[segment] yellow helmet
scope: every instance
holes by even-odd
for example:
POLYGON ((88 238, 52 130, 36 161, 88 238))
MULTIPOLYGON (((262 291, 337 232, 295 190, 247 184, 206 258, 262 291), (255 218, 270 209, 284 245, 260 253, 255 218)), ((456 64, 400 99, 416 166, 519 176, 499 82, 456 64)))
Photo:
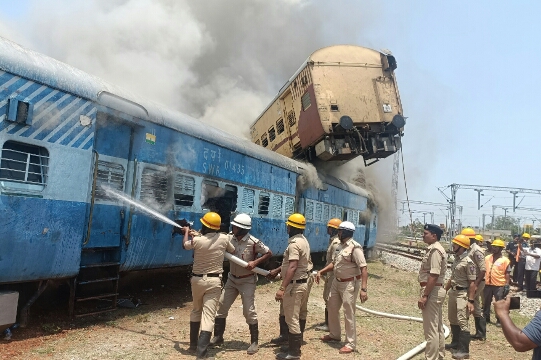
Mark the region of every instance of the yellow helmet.
POLYGON ((306 221, 304 216, 303 215, 298 213, 293 213, 295 214, 290 215, 286 223, 289 227, 290 226, 301 229, 305 229, 306 225, 306 221))
POLYGON ((505 247, 505 243, 500 239, 496 239, 491 243, 492 246, 503 247, 501 248, 505 247))
POLYGON ((454 243, 458 245, 467 249, 470 247, 470 239, 466 236, 461 234, 456 236, 455 237, 452 241, 454 243))
POLYGON ((482 241, 480 242, 484 241, 484 240, 482 236, 478 234, 479 235, 475 235, 475 239, 478 241, 482 241))
POLYGON ((220 215, 214 212, 208 212, 200 219, 201 223, 207 227, 214 230, 220 230, 221 224, 221 219, 220 215))
POLYGON ((474 238, 476 235, 475 231, 471 228, 465 228, 461 231, 461 235, 464 235, 469 238, 474 238))
POLYGON ((523 236, 522 237, 526 239, 530 239, 531 237, 529 233, 525 233, 521 235, 523 236))
POLYGON ((342 221, 340 219, 336 218, 331 218, 333 219, 330 219, 327 225, 327 227, 331 227, 337 229, 342 221))

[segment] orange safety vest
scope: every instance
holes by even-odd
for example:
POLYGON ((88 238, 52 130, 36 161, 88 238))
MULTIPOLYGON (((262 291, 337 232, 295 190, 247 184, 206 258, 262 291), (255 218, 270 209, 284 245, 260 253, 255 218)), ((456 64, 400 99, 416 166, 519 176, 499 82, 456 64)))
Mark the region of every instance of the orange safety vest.
POLYGON ((507 272, 510 262, 509 258, 501 256, 494 263, 494 258, 492 254, 485 257, 485 265, 486 269, 485 278, 485 285, 502 286, 506 285, 505 275, 507 272))

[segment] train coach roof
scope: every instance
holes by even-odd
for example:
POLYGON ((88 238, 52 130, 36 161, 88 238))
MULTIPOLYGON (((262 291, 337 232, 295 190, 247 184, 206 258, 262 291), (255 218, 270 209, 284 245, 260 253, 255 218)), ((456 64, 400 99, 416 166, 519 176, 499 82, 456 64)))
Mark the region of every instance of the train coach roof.
MULTIPOLYGON (((220 145, 237 152, 251 156, 260 160, 298 173, 302 172, 303 164, 257 145, 248 140, 233 135, 203 123, 187 115, 166 108, 116 86, 110 84, 97 77, 42 54, 25 48, 0 36, 0 70, 9 72, 88 99, 100 104, 114 108, 123 101, 135 105, 115 109, 123 111, 130 115, 172 128, 186 134, 220 145), (111 97, 101 97, 105 92, 122 101, 111 102, 111 97)), ((329 184, 337 187, 367 197, 366 191, 354 185, 330 176, 320 175, 329 184)))

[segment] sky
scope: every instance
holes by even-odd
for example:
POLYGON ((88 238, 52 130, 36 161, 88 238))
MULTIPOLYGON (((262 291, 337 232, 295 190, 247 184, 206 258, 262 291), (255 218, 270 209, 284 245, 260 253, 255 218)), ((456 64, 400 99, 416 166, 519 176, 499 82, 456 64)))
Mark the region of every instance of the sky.
MULTIPOLYGON (((262 0, 98 0, 90 1, 54 0, 0 0, 0 35, 29 48, 45 54, 227 131, 246 136, 249 125, 273 98, 280 88, 310 54, 321 47, 337 44, 351 44, 392 51, 399 64, 396 72, 404 113, 407 118, 403 140, 404 167, 409 200, 445 203, 446 199, 439 190, 453 183, 541 189, 536 145, 541 129, 537 106, 540 94, 541 72, 535 67, 541 55, 541 23, 538 19, 541 3, 536 1, 395 1, 360 0, 356 1, 262 0)), ((492 214, 492 206, 512 206, 512 195, 507 192, 483 191, 481 210, 477 210, 477 192, 463 189, 457 192, 457 203, 464 207, 463 225, 481 226, 482 214, 492 214)), ((379 192, 389 194, 391 190, 392 157, 370 166, 379 192)), ((445 210, 411 203, 414 219, 429 220, 433 210, 435 223, 445 223, 445 210)), ((521 207, 541 208, 541 195, 518 193, 517 200, 521 207)), ((506 214, 522 217, 522 224, 541 218, 541 212, 516 211, 506 214)), ((406 199, 403 175, 400 171, 399 199, 406 199)), ((400 224, 409 222, 407 214, 400 214, 400 224)), ((504 214, 498 207, 495 214, 504 214)))

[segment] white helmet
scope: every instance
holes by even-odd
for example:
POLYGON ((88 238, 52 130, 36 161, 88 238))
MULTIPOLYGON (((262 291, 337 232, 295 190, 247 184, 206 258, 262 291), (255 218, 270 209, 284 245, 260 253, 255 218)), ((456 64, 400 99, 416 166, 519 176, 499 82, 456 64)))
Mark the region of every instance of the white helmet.
POLYGON ((241 213, 241 214, 236 215, 233 221, 231 221, 231 225, 237 226, 237 227, 245 229, 251 229, 251 218, 249 215, 241 213))
POLYGON ((345 230, 353 232, 355 231, 355 227, 354 224, 348 221, 345 221, 341 222, 338 228, 338 230, 345 230))

